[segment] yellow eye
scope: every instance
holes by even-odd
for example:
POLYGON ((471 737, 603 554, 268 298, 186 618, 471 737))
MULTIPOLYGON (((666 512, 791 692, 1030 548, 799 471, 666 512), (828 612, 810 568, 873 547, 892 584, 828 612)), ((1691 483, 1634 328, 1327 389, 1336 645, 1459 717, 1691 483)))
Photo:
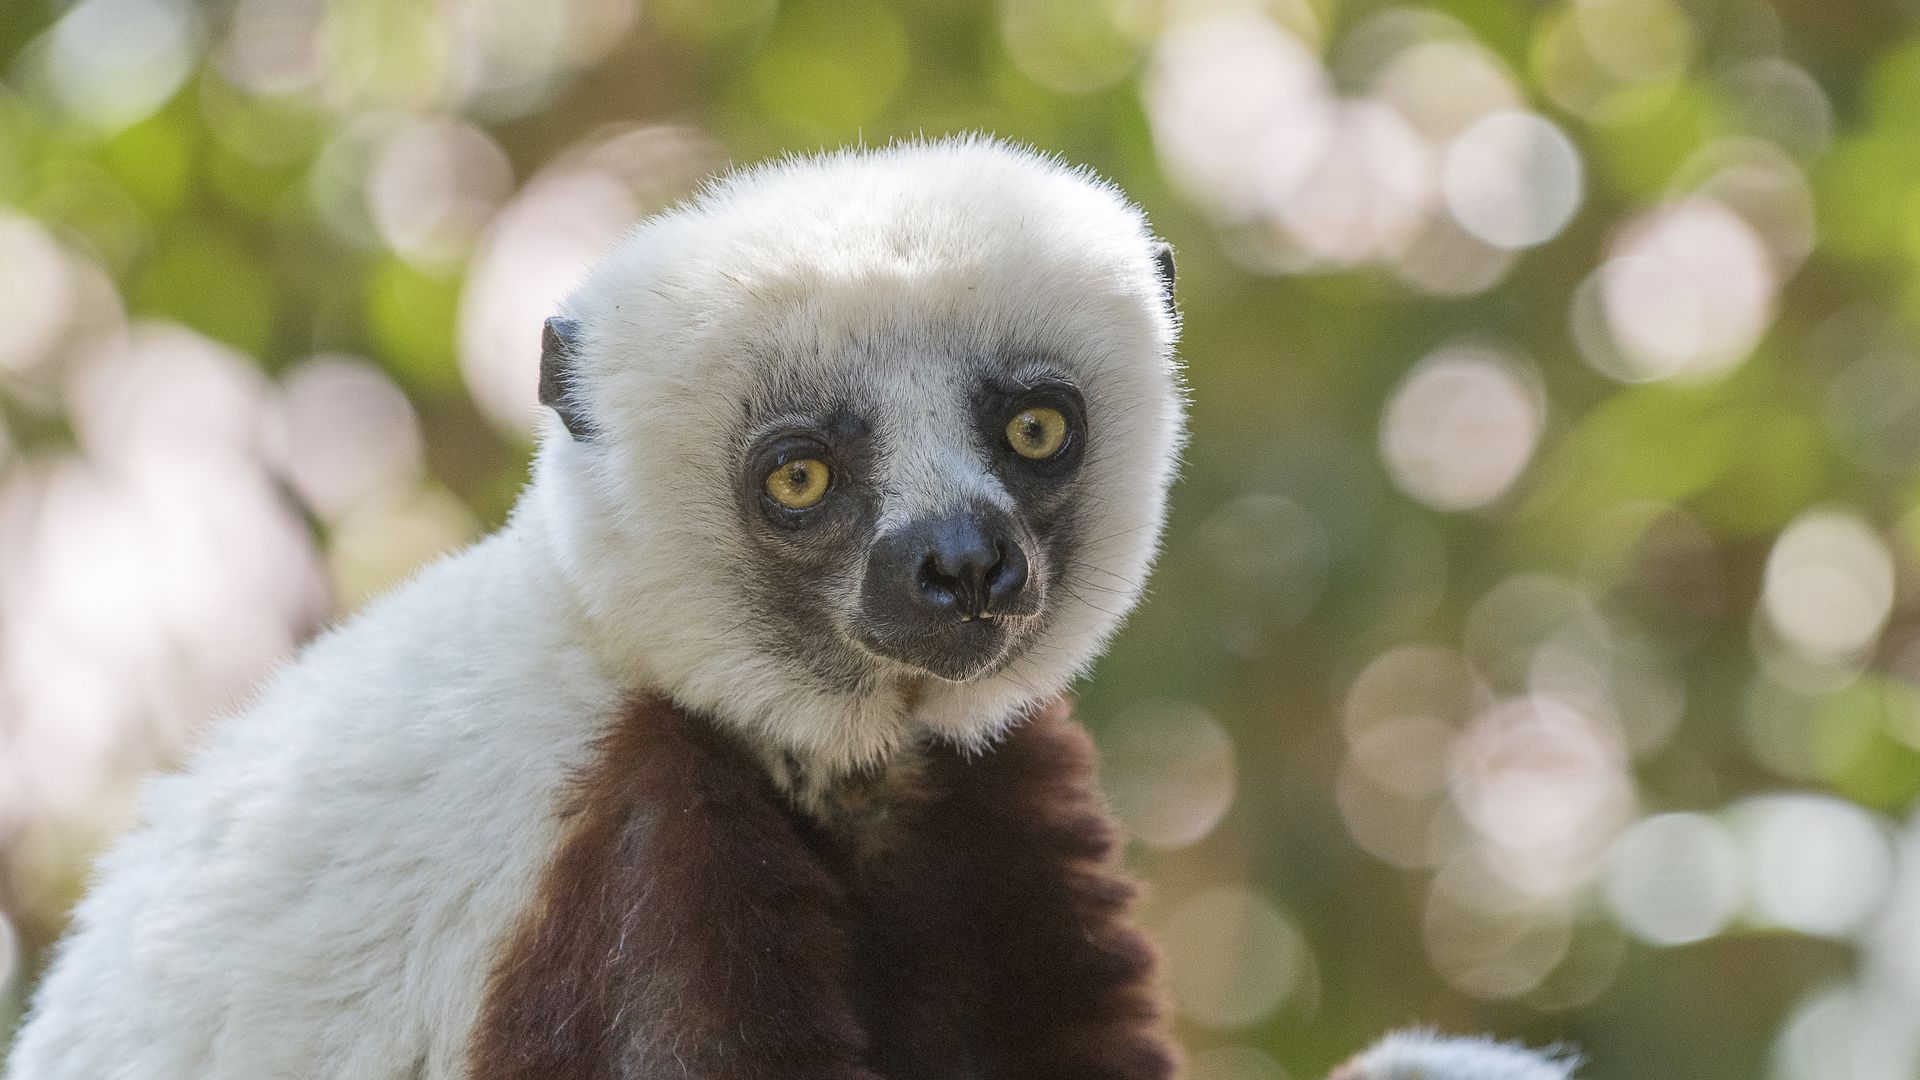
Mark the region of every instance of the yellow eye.
POLYGON ((1036 407, 1024 410, 1014 416, 1007 425, 1005 431, 1010 444, 1017 453, 1026 458, 1036 460, 1049 458, 1058 453, 1066 442, 1068 431, 1068 420, 1059 410, 1045 407, 1036 407))
POLYGON ((786 462, 774 469, 766 478, 765 489, 774 500, 790 509, 806 509, 818 503, 826 493, 830 479, 830 471, 824 462, 810 458, 786 462))

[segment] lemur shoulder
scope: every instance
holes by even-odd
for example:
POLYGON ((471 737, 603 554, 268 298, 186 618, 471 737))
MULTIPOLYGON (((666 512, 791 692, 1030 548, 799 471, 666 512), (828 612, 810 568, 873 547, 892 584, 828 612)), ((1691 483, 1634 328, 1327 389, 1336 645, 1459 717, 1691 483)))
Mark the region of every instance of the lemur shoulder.
MULTIPOLYGON (((1030 152, 975 138, 832 154, 741 171, 636 228, 568 300, 546 335, 539 396, 548 404, 530 485, 500 532, 435 565, 307 648, 176 773, 150 783, 140 826, 105 856, 10 1057, 13 1080, 653 1078, 1091 1078, 1161 1080, 1175 1071, 1147 943, 1129 919, 1132 885, 1115 867, 1115 836, 1094 786, 1092 745, 1061 702, 1142 592, 1185 430, 1170 258, 1138 210, 1110 185, 1030 152)), ((1415 1039, 1381 1047, 1342 1074, 1360 1080, 1552 1080, 1569 1070, 1531 1055, 1415 1039)))

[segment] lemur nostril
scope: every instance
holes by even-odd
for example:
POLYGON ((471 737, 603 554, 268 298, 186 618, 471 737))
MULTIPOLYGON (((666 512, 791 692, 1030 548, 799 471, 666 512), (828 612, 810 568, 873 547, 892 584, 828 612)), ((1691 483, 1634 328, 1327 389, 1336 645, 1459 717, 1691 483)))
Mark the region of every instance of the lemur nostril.
POLYGON ((920 576, 914 590, 921 603, 936 610, 948 610, 962 605, 953 581, 935 572, 929 572, 920 576))
POLYGON ((972 620, 1011 612, 1017 606, 1029 574, 1025 557, 1014 536, 1012 524, 1000 511, 976 510, 913 522, 883 540, 873 563, 892 598, 920 618, 972 620))
POLYGON ((1017 543, 1007 542, 997 549, 998 558, 988 572, 986 580, 986 592, 987 610, 992 611, 1010 606, 1024 591, 1028 578, 1028 566, 1024 553, 1017 543))

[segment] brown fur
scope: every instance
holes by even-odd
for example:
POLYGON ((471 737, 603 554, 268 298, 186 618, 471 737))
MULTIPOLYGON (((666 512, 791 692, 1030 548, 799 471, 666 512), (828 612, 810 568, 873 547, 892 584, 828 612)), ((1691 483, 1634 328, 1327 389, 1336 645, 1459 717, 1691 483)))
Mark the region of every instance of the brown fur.
POLYGON ((549 866, 534 907, 494 970, 472 1054, 473 1080, 608 1080, 660 1076, 750 1080, 779 1076, 845 1080, 878 1080, 860 1065, 863 1037, 841 987, 846 946, 834 919, 844 902, 840 890, 811 855, 753 763, 706 726, 665 704, 652 700, 632 710, 606 737, 597 764, 577 782, 566 838, 549 866))
POLYGON ((997 749, 974 760, 931 746, 851 785, 843 813, 805 817, 790 808, 749 758, 704 722, 650 701, 626 716, 576 794, 571 824, 525 923, 496 966, 473 1054, 474 1080, 543 1077, 833 1078, 837 1080, 1163 1080, 1173 1074, 1174 1053, 1160 1034, 1151 949, 1127 918, 1134 887, 1112 869, 1115 834, 1092 787, 1092 744, 1060 703, 1025 722, 997 749))

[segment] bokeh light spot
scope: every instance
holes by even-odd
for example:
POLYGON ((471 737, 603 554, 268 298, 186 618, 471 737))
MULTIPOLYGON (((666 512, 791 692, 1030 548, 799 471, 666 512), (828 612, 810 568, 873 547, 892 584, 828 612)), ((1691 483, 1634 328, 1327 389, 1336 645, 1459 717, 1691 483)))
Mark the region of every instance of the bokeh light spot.
MULTIPOLYGON (((1517 109, 1523 100, 1509 73, 1469 36, 1418 41, 1395 53, 1373 80, 1373 95, 1388 103, 1428 139, 1439 145, 1455 138, 1484 117, 1517 109)), ((1403 15, 1410 9, 1397 9, 1403 15)))
POLYGON ((1335 798, 1343 822, 1354 841, 1372 856, 1392 866, 1408 870, 1438 866, 1454 850, 1465 829, 1452 815, 1451 805, 1438 798, 1412 797, 1378 783, 1349 756, 1335 779, 1335 798))
POLYGON ((1759 923, 1815 936, 1840 937, 1857 931, 1885 900, 1892 882, 1892 856, 1886 830, 1872 815, 1851 803, 1822 795, 1775 795, 1750 799, 1733 808, 1731 822, 1746 841, 1750 866, 1752 917, 1759 923))
POLYGON ((1695 34, 1687 12, 1670 0, 1576 0, 1572 6, 1578 31, 1590 54, 1614 76, 1624 81, 1649 81, 1673 78, 1688 64, 1695 47, 1695 34))
POLYGON ((1213 830, 1231 805, 1237 782, 1232 739, 1219 722, 1195 704, 1166 700, 1141 703, 1129 709, 1102 731, 1102 778, 1112 806, 1132 835, 1152 847, 1173 849, 1193 845, 1213 830))
POLYGON ((1833 108, 1825 92, 1807 71, 1778 56, 1765 56, 1741 63, 1728 72, 1723 80, 1724 99, 1735 120, 1746 133, 1775 143, 1803 160, 1815 158, 1826 149, 1831 139, 1834 125, 1833 108))
POLYGON ((216 55, 221 72, 236 85, 260 95, 289 94, 315 86, 324 74, 326 58, 321 51, 326 8, 325 0, 240 0, 233 8, 227 34, 216 55))
POLYGON ((1814 510, 1797 519, 1777 540, 1767 561, 1762 600, 1767 619, 1778 634, 1813 660, 1837 660, 1865 649, 1877 639, 1891 611, 1894 597, 1894 576, 1891 558, 1882 540, 1858 517, 1842 511, 1814 510))
POLYGON ((1300 933, 1267 897, 1238 886, 1216 886, 1185 899, 1170 914, 1160 938, 1166 952, 1169 983, 1181 1012, 1196 1023, 1215 1029, 1237 1029, 1253 1024, 1269 1015, 1291 996, 1309 991, 1315 978, 1312 955, 1300 933))
POLYGON ((1003 43, 1021 72, 1043 85, 1065 93, 1083 93, 1109 86, 1129 73, 1144 51, 1144 41, 1158 12, 1157 4, 1144 0, 1002 0, 999 9, 1003 43))
POLYGON ((311 359, 292 370, 286 378, 284 414, 288 476, 304 500, 324 518, 334 520, 370 498, 384 497, 413 487, 422 471, 422 438, 413 409, 402 392, 383 371, 355 358, 328 354, 311 359))
POLYGON ((1571 922, 1565 907, 1556 901, 1540 899, 1515 890, 1485 862, 1472 853, 1463 853, 1447 863, 1429 886, 1422 924, 1425 947, 1435 970, 1455 988, 1474 997, 1493 1000, 1515 999, 1535 989, 1564 960, 1571 943, 1571 922))
POLYGON ((532 430, 537 414, 536 387, 543 321, 557 311, 565 294, 640 212, 626 186, 600 172, 548 175, 527 186, 500 214, 480 241, 460 304, 460 366, 473 397, 502 430, 523 437, 532 430))
POLYGON ((1455 804, 1497 853, 1502 848, 1513 860, 1501 864, 1515 882, 1547 894, 1563 892, 1583 882, 1597 856, 1632 809, 1632 785, 1625 771, 1625 754, 1614 733, 1564 703, 1535 694, 1498 703, 1475 719, 1453 754, 1450 786, 1455 804))
POLYGON ((79 288, 69 259, 57 241, 35 220, 0 212, 0 371, 22 372, 41 363, 76 313, 79 288))
POLYGON ((1646 818, 1622 833, 1609 856, 1604 892, 1609 906, 1624 927, 1643 940, 1658 945, 1677 945, 1705 939, 1721 932, 1735 917, 1745 896, 1746 867, 1739 846, 1725 826, 1702 814, 1671 813, 1646 818))
POLYGON ((1817 986, 1795 1005, 1774 1047, 1772 1074, 1778 1080, 1906 1080, 1920 1070, 1920 1051, 1911 1032, 1910 1002, 1886 994, 1842 984, 1817 986))
POLYGON ((512 171, 504 151, 484 130, 469 124, 438 120, 411 123, 394 130, 373 162, 367 180, 367 200, 373 222, 388 245, 407 259, 435 268, 456 266, 512 187, 512 171))
POLYGON ((1381 422, 1380 449, 1392 479, 1404 492, 1436 509, 1454 511, 1482 507, 1499 498, 1517 480, 1531 458, 1544 424, 1541 396, 1514 361, 1490 348, 1453 344, 1423 359, 1396 389, 1381 422))
POLYGON ((1249 222, 1280 204, 1307 178, 1334 132, 1334 103, 1324 70, 1308 47, 1264 17, 1248 13, 1215 15, 1176 25, 1158 42, 1143 91, 1156 145, 1169 176, 1228 221, 1249 222))
POLYGON ((1655 212, 1627 227, 1593 280, 1591 290, 1575 295, 1575 333, 1587 362, 1603 373, 1626 382, 1676 377, 1697 381, 1719 376, 1745 360, 1771 321, 1778 279, 1765 245, 1750 225, 1719 203, 1705 198, 1694 198, 1655 212))
POLYGON ((1530 112, 1502 111, 1484 117, 1454 140, 1446 151, 1442 182, 1448 207, 1462 226, 1475 236, 1496 247, 1512 249, 1536 246, 1559 234, 1579 207, 1584 190, 1579 154, 1567 137, 1548 120, 1530 112))
POLYGON ((44 60, 46 77, 52 81, 56 97, 73 113, 101 127, 117 131, 150 115, 177 91, 193 67, 197 47, 195 10, 186 0, 85 0, 69 9, 54 27, 44 60))

